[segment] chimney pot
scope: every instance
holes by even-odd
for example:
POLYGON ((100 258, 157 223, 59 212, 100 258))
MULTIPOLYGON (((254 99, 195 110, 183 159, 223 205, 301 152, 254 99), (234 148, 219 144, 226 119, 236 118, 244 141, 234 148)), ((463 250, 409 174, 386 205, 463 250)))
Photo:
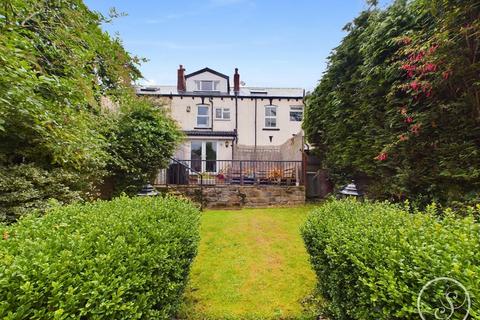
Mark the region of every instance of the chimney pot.
POLYGON ((183 67, 184 66, 180 64, 177 73, 177 91, 180 92, 185 92, 186 90, 185 70, 183 67))
POLYGON ((238 68, 235 68, 234 81, 234 90, 235 94, 238 94, 240 90, 240 76, 238 72, 238 68))

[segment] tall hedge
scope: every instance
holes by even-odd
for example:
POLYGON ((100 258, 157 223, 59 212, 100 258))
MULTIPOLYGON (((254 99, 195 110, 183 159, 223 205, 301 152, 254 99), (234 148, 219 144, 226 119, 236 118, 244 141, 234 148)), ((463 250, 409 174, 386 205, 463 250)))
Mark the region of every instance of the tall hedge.
MULTIPOLYGON (((449 215, 442 220, 436 219, 436 206, 430 206, 428 212, 411 214, 398 205, 375 202, 360 202, 353 200, 335 200, 326 203, 312 212, 302 230, 302 234, 314 269, 317 275, 319 289, 325 300, 325 311, 336 319, 419 319, 417 300, 422 289, 430 281, 440 277, 448 277, 460 282, 467 290, 472 301, 470 313, 473 319, 480 319, 480 224, 471 217, 457 219, 449 215)), ((428 287, 422 297, 421 309, 426 319, 440 319, 433 316, 434 310, 449 306, 445 294, 451 291, 450 298, 456 308, 454 316, 447 319, 462 319, 466 312, 467 303, 461 304, 466 296, 464 292, 452 282, 438 282, 436 286, 428 287), (457 299, 453 296, 455 292, 459 295, 457 299)), ((446 319, 451 310, 444 309, 448 312, 437 316, 446 319)))
POLYGON ((0 220, 14 220, 23 212, 35 208, 43 210, 47 207, 49 198, 65 203, 78 198, 89 200, 98 196, 98 187, 102 185, 104 178, 114 176, 121 192, 129 187, 132 180, 145 182, 152 173, 152 167, 160 167, 174 151, 179 132, 171 119, 146 100, 137 97, 131 84, 142 76, 137 67, 142 60, 125 51, 120 39, 102 31, 101 24, 108 23, 119 14, 112 10, 109 18, 91 10, 80 0, 54 0, 48 1, 8 0, 0 2, 0 174, 0 220), (132 141, 128 135, 121 135, 129 125, 136 125, 142 130, 141 140, 132 141), (9 180, 20 180, 13 191, 8 185, 9 180), (140 109, 150 117, 137 117, 140 109), (119 157, 119 145, 130 146, 122 149, 119 157), (35 173, 30 180, 27 171, 35 173), (52 181, 51 186, 39 181, 52 181), (156 157, 144 157, 150 153, 156 157), (52 185, 59 186, 58 191, 52 185))
POLYGON ((94 203, 56 208, 41 218, 31 214, 12 226, 0 226, 0 279, 0 318, 6 319, 169 319, 174 315, 187 281, 190 266, 196 254, 199 237, 199 211, 189 202, 170 197, 164 198, 131 198, 121 197, 109 202, 98 201, 94 203))
POLYGON ((480 203, 480 85, 479 81, 480 39, 480 3, 476 0, 395 0, 386 10, 373 7, 363 12, 351 23, 345 27, 346 36, 329 57, 327 69, 313 93, 307 98, 304 127, 309 142, 315 145, 323 165, 338 186, 353 178, 367 185, 366 191, 371 198, 396 200, 415 199, 421 204, 428 204, 432 199, 442 204, 456 205, 460 202, 480 203))

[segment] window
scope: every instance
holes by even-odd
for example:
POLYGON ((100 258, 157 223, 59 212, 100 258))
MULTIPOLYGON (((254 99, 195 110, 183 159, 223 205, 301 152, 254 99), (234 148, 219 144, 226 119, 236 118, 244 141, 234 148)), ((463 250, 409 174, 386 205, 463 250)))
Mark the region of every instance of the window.
POLYGON ((198 105, 197 108, 197 126, 200 127, 209 127, 210 125, 209 106, 207 105, 198 105))
POLYGON ((290 106, 290 121, 294 121, 301 122, 303 119, 303 107, 301 106, 290 106))
POLYGON ((268 128, 276 128, 277 126, 277 107, 275 106, 265 106, 265 127, 268 128))
POLYGON ((216 108, 215 111, 215 118, 221 120, 230 120, 230 108, 216 108))
POLYGON ((214 86, 213 81, 200 81, 200 90, 203 91, 212 91, 214 90, 214 86))
POLYGON ((197 91, 217 91, 218 89, 219 81, 207 80, 197 80, 199 81, 195 81, 196 85, 197 91))

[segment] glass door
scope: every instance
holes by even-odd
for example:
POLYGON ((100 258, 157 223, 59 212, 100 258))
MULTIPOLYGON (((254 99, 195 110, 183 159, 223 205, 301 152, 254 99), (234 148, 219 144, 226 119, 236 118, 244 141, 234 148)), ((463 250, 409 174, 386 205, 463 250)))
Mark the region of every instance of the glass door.
POLYGON ((191 168, 197 172, 201 172, 202 170, 202 149, 203 151, 202 145, 202 141, 192 141, 191 144, 191 168))
POLYGON ((216 160, 217 160, 217 141, 191 141, 191 166, 195 171, 200 172, 210 172, 215 173, 217 170, 216 160))
POLYGON ((204 170, 207 172, 214 172, 216 173, 217 147, 217 142, 207 141, 203 143, 205 143, 205 166, 204 170))

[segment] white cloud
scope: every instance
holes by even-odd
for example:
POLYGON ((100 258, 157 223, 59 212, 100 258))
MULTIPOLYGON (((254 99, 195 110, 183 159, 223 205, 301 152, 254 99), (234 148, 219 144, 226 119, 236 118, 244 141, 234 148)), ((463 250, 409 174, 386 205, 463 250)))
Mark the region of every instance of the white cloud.
POLYGON ((153 86, 158 85, 158 83, 155 79, 151 79, 150 77, 150 79, 144 78, 139 81, 139 84, 145 86, 153 86))

